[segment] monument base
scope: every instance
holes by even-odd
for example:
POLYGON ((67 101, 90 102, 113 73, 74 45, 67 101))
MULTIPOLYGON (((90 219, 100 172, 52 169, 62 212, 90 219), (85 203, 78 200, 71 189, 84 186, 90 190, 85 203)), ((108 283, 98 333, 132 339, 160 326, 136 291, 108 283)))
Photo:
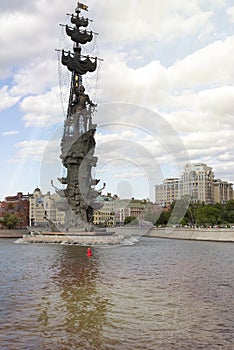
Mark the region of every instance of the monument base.
POLYGON ((123 243, 124 239, 124 235, 115 234, 115 232, 110 232, 78 231, 79 230, 71 232, 46 232, 46 231, 38 233, 32 232, 23 236, 19 243, 45 243, 68 244, 74 244, 86 246, 107 245, 119 245, 123 243))

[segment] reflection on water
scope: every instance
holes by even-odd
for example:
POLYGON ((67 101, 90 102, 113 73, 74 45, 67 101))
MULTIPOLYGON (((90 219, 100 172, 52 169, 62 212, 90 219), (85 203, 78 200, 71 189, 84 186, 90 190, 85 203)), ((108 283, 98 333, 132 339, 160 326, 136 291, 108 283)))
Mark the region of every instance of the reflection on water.
POLYGON ((0 261, 1 265, 0 288, 0 348, 12 350, 34 349, 63 350, 74 349, 109 350, 114 349, 133 350, 209 349, 213 350, 220 349, 231 350, 233 346, 233 316, 234 312, 233 295, 233 245, 220 243, 176 241, 151 238, 143 238, 137 245, 113 248, 95 248, 93 257, 87 258, 85 247, 74 246, 33 244, 29 245, 14 244, 12 240, 0 240, 0 261))
POLYGON ((52 277, 53 283, 59 288, 59 300, 57 301, 60 306, 59 314, 64 316, 59 323, 61 334, 59 344, 62 349, 70 349, 72 348, 89 349, 91 345, 92 349, 98 349, 102 346, 101 339, 101 331, 106 319, 106 312, 108 304, 108 299, 97 291, 97 286, 99 279, 99 268, 98 259, 86 257, 86 248, 78 248, 73 246, 68 248, 65 253, 57 262, 58 271, 52 277))

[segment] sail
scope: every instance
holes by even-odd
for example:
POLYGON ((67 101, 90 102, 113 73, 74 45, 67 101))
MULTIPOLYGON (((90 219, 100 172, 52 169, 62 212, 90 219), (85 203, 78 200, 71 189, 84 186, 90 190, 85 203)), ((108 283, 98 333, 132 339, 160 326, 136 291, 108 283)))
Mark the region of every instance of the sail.
POLYGON ((88 72, 93 72, 96 70, 97 66, 97 58, 94 59, 94 63, 89 57, 87 57, 83 60, 82 61, 80 55, 75 54, 71 54, 71 52, 68 52, 66 55, 64 50, 62 50, 62 64, 67 66, 68 70, 77 74, 83 75, 87 73, 88 72))
POLYGON ((83 32, 79 31, 80 30, 76 28, 72 28, 67 25, 66 26, 66 31, 67 35, 71 37, 71 38, 74 42, 82 44, 86 44, 87 42, 91 42, 93 37, 92 31, 88 33, 85 29, 83 32))
POLYGON ((81 18, 77 16, 72 15, 71 19, 71 23, 74 24, 78 27, 87 27, 89 23, 89 22, 88 18, 84 19, 86 18, 82 17, 81 18))

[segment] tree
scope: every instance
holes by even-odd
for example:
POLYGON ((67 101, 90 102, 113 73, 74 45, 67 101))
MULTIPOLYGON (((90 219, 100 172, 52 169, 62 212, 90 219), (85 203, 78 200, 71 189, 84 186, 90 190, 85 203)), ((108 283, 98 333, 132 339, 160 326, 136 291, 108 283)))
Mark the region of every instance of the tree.
POLYGON ((183 226, 190 224, 189 219, 185 216, 186 217, 182 218, 179 224, 183 226))
POLYGON ((234 223, 234 210, 226 210, 224 212, 223 211, 222 220, 223 218, 222 223, 234 223))
POLYGON ((132 224, 130 225, 138 224, 138 221, 135 216, 130 216, 126 217, 124 221, 124 225, 125 225, 132 224))
POLYGON ((191 202, 189 204, 189 198, 185 197, 181 199, 174 202, 170 205, 170 210, 166 212, 162 212, 156 223, 158 225, 176 224, 185 225, 214 225, 234 223, 234 200, 229 200, 226 205, 220 203, 210 204, 206 204, 203 202, 199 202, 195 203, 191 202), (184 213, 185 209, 187 211, 184 213), (173 214, 171 218, 172 212, 173 214))
POLYGON ((15 214, 5 213, 3 216, 3 221, 4 227, 5 225, 8 229, 12 229, 16 228, 20 221, 20 220, 15 214))
POLYGON ((234 210, 234 200, 229 200, 226 205, 226 208, 224 209, 229 210, 234 210))
POLYGON ((12 203, 8 203, 7 206, 8 210, 13 210, 14 208, 14 204, 12 203))
POLYGON ((162 212, 156 223, 156 225, 167 225, 168 222, 171 214, 171 210, 167 210, 169 211, 162 211, 162 212))
POLYGON ((206 205, 208 206, 201 207, 197 209, 196 210, 196 223, 199 225, 208 225, 206 224, 212 225, 217 224, 221 222, 221 211, 213 206, 211 205, 206 205))
POLYGON ((223 212, 222 216, 223 220, 223 223, 234 223, 234 200, 229 200, 226 205, 223 212))

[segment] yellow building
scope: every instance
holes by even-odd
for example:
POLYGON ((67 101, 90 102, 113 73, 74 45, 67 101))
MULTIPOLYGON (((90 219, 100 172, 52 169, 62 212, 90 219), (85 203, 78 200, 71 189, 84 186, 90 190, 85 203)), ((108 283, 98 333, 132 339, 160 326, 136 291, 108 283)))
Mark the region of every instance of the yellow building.
POLYGON ((175 201, 180 198, 181 190, 181 182, 180 178, 168 178, 163 181, 163 184, 157 185, 155 187, 155 203, 160 206, 164 207, 168 206, 175 201))
POLYGON ((219 203, 226 204, 228 201, 233 199, 233 192, 232 183, 229 183, 225 181, 223 181, 219 179, 215 179, 214 182, 214 201, 215 203, 219 203))
POLYGON ((96 225, 104 227, 113 227, 115 224, 114 202, 114 201, 110 194, 106 196, 101 196, 97 197, 96 201, 101 204, 102 204, 102 206, 100 210, 95 210, 94 213, 94 218, 93 222, 95 226, 96 225))

